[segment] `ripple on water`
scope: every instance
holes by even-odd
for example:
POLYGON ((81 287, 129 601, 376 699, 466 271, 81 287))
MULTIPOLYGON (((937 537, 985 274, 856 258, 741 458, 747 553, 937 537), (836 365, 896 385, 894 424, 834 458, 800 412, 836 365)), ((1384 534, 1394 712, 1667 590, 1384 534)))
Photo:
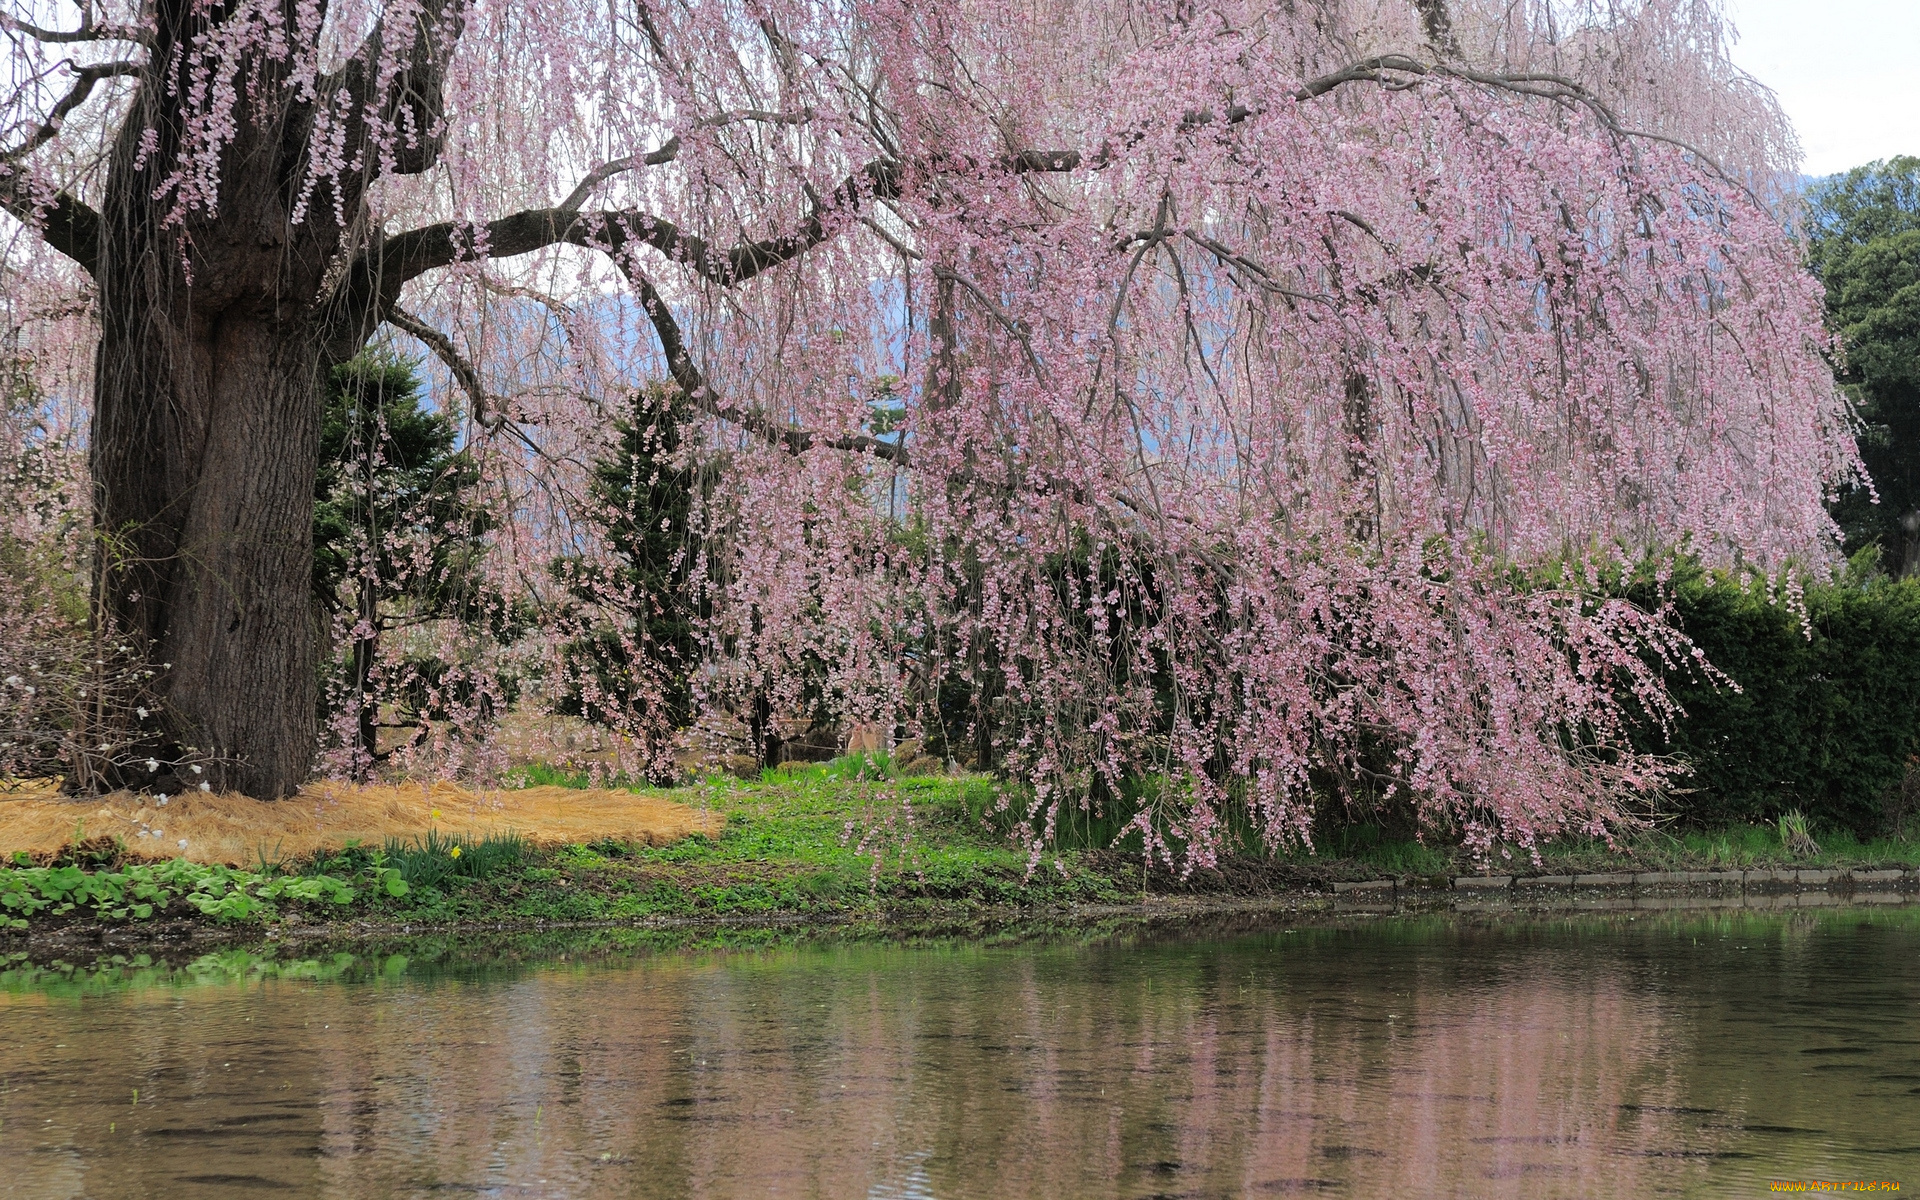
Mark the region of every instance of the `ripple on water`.
POLYGON ((1443 917, 1244 929, 1204 939, 1140 936, 1004 946, 847 944, 745 951, 611 955, 562 967, 427 965, 423 954, 398 975, 342 967, 320 983, 251 970, 208 985, 153 971, 138 985, 15 981, 0 998, 0 1196, 416 1196, 447 1194, 664 1197, 773 1193, 855 1197, 1341 1195, 1600 1196, 1763 1192, 1769 1178, 1894 1178, 1920 1164, 1920 1147, 1891 1132, 1919 1126, 1920 1010, 1920 921, 1910 909, 1780 915, 1714 913, 1465 925, 1443 917))

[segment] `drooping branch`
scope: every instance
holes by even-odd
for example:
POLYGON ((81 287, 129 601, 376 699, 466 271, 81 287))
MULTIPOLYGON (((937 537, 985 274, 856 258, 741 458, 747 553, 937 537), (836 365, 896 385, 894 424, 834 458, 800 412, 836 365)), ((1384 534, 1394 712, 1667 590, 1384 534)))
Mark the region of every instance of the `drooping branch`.
POLYGON ((505 419, 503 414, 491 413, 477 369, 460 352, 448 337, 398 305, 392 305, 385 314, 387 322, 427 345, 448 368, 471 401, 475 420, 492 429, 505 419))
POLYGON ((1257 288, 1293 300, 1333 304, 1334 298, 1324 294, 1307 293, 1290 288, 1281 283, 1271 269, 1198 230, 1188 228, 1180 230, 1180 236, 1207 251, 1219 262, 1238 268, 1257 288))
MULTIPOLYGON (((898 199, 907 173, 904 164, 889 160, 874 161, 850 175, 790 233, 719 249, 661 216, 630 210, 582 211, 579 206, 607 178, 640 165, 660 165, 675 160, 680 148, 678 135, 656 151, 613 161, 590 172, 560 206, 523 211, 494 220, 481 229, 469 223, 443 222, 391 237, 360 265, 368 284, 394 292, 406 281, 466 257, 509 257, 564 243, 602 249, 619 256, 635 243, 649 245, 720 286, 733 286, 802 255, 832 237, 831 214, 860 212, 870 199, 898 199)), ((1399 89, 1427 76, 1449 77, 1510 92, 1583 105, 1615 134, 1672 142, 1669 138, 1627 129, 1595 94, 1569 78, 1547 72, 1491 73, 1452 63, 1428 63, 1404 54, 1370 57, 1309 81, 1292 93, 1297 103, 1324 96, 1348 84, 1368 82, 1399 89)), ((1076 150, 1023 150, 1001 158, 996 167, 1014 174, 1068 172, 1082 168, 1102 169, 1117 159, 1110 146, 1089 157, 1076 150)), ((967 174, 982 169, 980 161, 959 156, 917 164, 925 175, 967 174)), ((700 124, 716 126, 739 120, 799 121, 805 117, 745 111, 711 117, 700 124)), ((1183 115, 1182 129, 1198 129, 1223 118, 1204 110, 1183 115)), ((1259 110, 1235 104, 1224 115, 1225 124, 1237 124, 1258 115, 1259 110)), ((1673 142, 1712 166, 1712 160, 1694 146, 1673 142)))
POLYGON ((552 455, 526 434, 512 419, 505 407, 492 405, 485 392, 477 368, 464 356, 447 336, 398 305, 391 305, 386 314, 386 322, 426 344, 449 370, 471 401, 476 422, 491 434, 505 432, 534 454, 550 462, 555 461, 552 455))
MULTIPOLYGON (((393 237, 363 259, 358 269, 368 294, 396 295, 401 284, 423 273, 468 258, 505 258, 564 243, 609 253, 636 288, 662 346, 672 377, 697 408, 795 454, 818 445, 861 451, 904 465, 905 448, 864 436, 830 439, 726 402, 693 361, 674 315, 632 255, 645 244, 718 286, 734 286, 799 257, 830 239, 842 225, 834 216, 855 213, 864 221, 871 200, 899 198, 908 169, 898 161, 877 160, 849 176, 790 232, 721 249, 663 217, 631 210, 580 211, 592 192, 609 178, 637 167, 664 165, 678 159, 682 141, 678 134, 656 150, 611 161, 589 172, 560 205, 511 214, 483 227, 447 221, 393 237)), ((1606 105, 1575 81, 1548 73, 1498 74, 1476 71, 1453 62, 1426 62, 1404 55, 1380 55, 1306 82, 1292 94, 1302 103, 1351 84, 1369 82, 1396 90, 1427 77, 1457 78, 1476 85, 1583 105, 1615 134, 1627 133, 1606 105)), ((1091 160, 1077 151, 1023 151, 1001 158, 998 168, 1013 173, 1100 170, 1116 160, 1104 146, 1091 160)), ((1270 269, 1198 231, 1189 229, 1177 233, 1249 276, 1263 290, 1298 300, 1325 300, 1284 286, 1270 269)), ((483 405, 472 368, 453 355, 450 341, 398 309, 396 324, 421 338, 447 361, 480 409, 483 405)), ((1022 346, 1037 377, 1045 373, 1023 328, 969 282, 950 278, 942 283, 963 286, 1022 346)), ((695 127, 718 127, 738 121, 800 122, 807 116, 744 110, 706 118, 695 127)), ((981 170, 979 161, 958 157, 914 164, 924 176, 958 175, 981 170)), ((1213 112, 1186 113, 1179 124, 1187 131, 1216 122, 1213 112)), ((1257 115, 1257 110, 1235 105, 1225 113, 1224 123, 1237 124, 1257 115)), ((1370 231, 1364 220, 1340 213, 1370 231)))
POLYGON ((1047 379, 1047 373, 1034 348, 1028 328, 1009 314, 972 280, 944 266, 936 266, 933 273, 938 280, 956 285, 970 294, 981 307, 1011 336, 1019 343, 1034 378, 1044 385, 1047 379))
POLYGON ((744 429, 769 444, 797 456, 817 447, 871 454, 902 468, 910 465, 905 446, 864 435, 824 436, 780 422, 751 409, 730 403, 720 395, 694 361, 686 345, 679 323, 651 281, 632 262, 630 253, 614 256, 626 278, 633 284, 657 336, 674 383, 698 410, 744 429))
MULTIPOLYGON (((663 217, 631 210, 581 211, 564 206, 527 210, 488 223, 482 230, 469 223, 443 222, 394 236, 358 266, 363 286, 393 289, 419 275, 468 257, 506 258, 565 243, 621 254, 635 244, 648 244, 713 283, 731 287, 796 258, 831 238, 838 228, 828 222, 835 214, 858 214, 870 200, 899 198, 907 172, 900 162, 876 161, 849 175, 789 233, 719 249, 663 217)), ((1069 172, 1081 165, 1082 157, 1075 151, 1024 151, 999 160, 996 168, 1016 174, 1069 172)), ((954 158, 924 165, 931 174, 982 170, 978 160, 954 158)), ((586 190, 601 181, 593 177, 616 166, 610 163, 590 175, 586 190)), ((584 199, 583 189, 577 187, 569 200, 584 199)))
MULTIPOLYGON (((1428 62, 1403 54, 1384 54, 1363 59, 1308 81, 1292 92, 1292 100, 1301 103, 1327 95, 1349 84, 1371 82, 1392 90, 1404 90, 1425 77, 1454 78, 1490 89, 1577 105, 1588 109, 1609 132, 1617 136, 1665 143, 1688 152, 1724 180, 1738 184, 1709 154, 1689 142, 1625 125, 1595 92, 1569 77, 1549 72, 1494 72, 1477 70, 1455 61, 1428 62)), ((1445 10, 1434 0, 1415 0, 1424 18, 1431 3, 1444 23, 1429 26, 1429 32, 1454 46, 1450 24, 1445 23, 1445 10)), ((1211 110, 1197 110, 1182 117, 1181 128, 1191 130, 1211 125, 1221 118, 1211 110)), ((1261 114, 1262 109, 1234 104, 1225 112, 1224 123, 1234 125, 1261 114)), ((1108 146, 1087 162, 1098 170, 1118 157, 1108 146)), ((1131 145, 1145 135, 1137 132, 1120 138, 1123 145, 1131 145)))
POLYGON ((364 266, 383 287, 393 288, 421 274, 472 257, 506 258, 566 242, 619 255, 637 243, 648 245, 689 266, 709 282, 732 286, 803 254, 832 235, 825 218, 832 212, 857 210, 869 196, 898 196, 902 172, 896 164, 875 163, 845 179, 824 205, 818 205, 796 230, 778 237, 742 243, 721 252, 664 218, 637 211, 598 211, 587 213, 562 207, 527 210, 490 222, 481 231, 466 223, 442 222, 390 238, 364 266))
POLYGON ((447 64, 464 28, 465 0, 423 0, 416 11, 404 68, 381 79, 381 67, 390 33, 384 14, 347 62, 322 80, 317 90, 324 97, 344 96, 352 127, 345 150, 347 159, 365 155, 371 147, 370 131, 375 123, 399 133, 392 145, 382 146, 367 160, 370 169, 377 158, 380 174, 409 175, 429 170, 437 161, 444 138, 444 84, 447 64))
MULTIPOLYGON (((1423 77, 1454 78, 1488 88, 1585 107, 1613 136, 1665 143, 1687 152, 1719 177, 1753 198, 1752 190, 1726 172, 1712 156, 1693 144, 1680 139, 1627 126, 1600 96, 1574 79, 1551 72, 1491 72, 1477 70, 1456 62, 1427 63, 1405 55, 1389 54, 1366 59, 1306 83, 1293 94, 1301 102, 1325 95, 1348 83, 1373 82, 1394 90, 1406 88, 1423 77)), ((1253 115, 1251 111, 1235 108, 1228 120, 1253 115)))

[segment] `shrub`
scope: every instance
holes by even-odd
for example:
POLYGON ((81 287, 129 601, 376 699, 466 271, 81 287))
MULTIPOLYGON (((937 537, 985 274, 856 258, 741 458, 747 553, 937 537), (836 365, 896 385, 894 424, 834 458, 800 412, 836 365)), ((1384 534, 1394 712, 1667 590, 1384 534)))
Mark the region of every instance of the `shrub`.
POLYGON ((1750 820, 1771 823, 1796 808, 1816 827, 1840 827, 1865 835, 1880 832, 1895 817, 1909 763, 1920 751, 1920 579, 1893 580, 1857 565, 1834 584, 1810 586, 1805 593, 1806 623, 1784 602, 1769 598, 1764 588, 1729 576, 1686 570, 1674 582, 1674 601, 1680 626, 1713 663, 1740 685, 1738 692, 1694 674, 1667 680, 1687 714, 1666 736, 1644 723, 1637 736, 1643 750, 1680 755, 1693 765, 1692 791, 1680 797, 1681 816, 1694 825, 1750 820))

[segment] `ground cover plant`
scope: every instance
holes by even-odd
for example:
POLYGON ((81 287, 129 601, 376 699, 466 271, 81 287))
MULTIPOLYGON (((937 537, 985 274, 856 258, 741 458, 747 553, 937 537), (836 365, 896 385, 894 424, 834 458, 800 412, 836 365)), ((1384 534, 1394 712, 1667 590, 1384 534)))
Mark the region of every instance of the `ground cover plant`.
POLYGON ((1210 867, 1187 869, 1147 861, 1119 821, 1105 834, 1086 826, 1057 841, 1031 875, 1024 827, 1003 794, 1009 785, 986 776, 900 776, 886 757, 855 756, 824 764, 768 770, 755 781, 716 776, 672 790, 674 798, 724 813, 724 831, 659 845, 611 840, 542 849, 511 837, 394 839, 246 870, 185 862, 113 865, 114 848, 96 839, 52 865, 0 867, 0 918, 13 933, 80 922, 130 926, 184 920, 240 927, 267 921, 365 925, 705 922, 978 921, 981 917, 1135 904, 1151 896, 1181 895, 1241 899, 1323 893, 1335 882, 1387 878, 1430 883, 1480 873, 1556 874, 1766 868, 1920 868, 1920 839, 1907 832, 1865 839, 1794 813, 1779 822, 1692 827, 1672 822, 1612 840, 1573 837, 1544 843, 1538 859, 1478 860, 1463 845, 1420 840, 1405 830, 1352 821, 1329 826, 1312 850, 1271 854, 1244 820, 1210 867))
POLYGON ((221 924, 272 919, 288 908, 327 917, 343 917, 352 906, 415 897, 415 903, 429 903, 460 882, 483 879, 519 865, 529 852, 525 842, 513 834, 475 838, 430 834, 410 842, 390 837, 384 846, 365 848, 353 842, 336 853, 316 855, 299 862, 261 861, 254 870, 177 858, 127 862, 127 846, 105 838, 85 839, 41 864, 20 852, 0 869, 0 929, 20 934, 44 918, 128 925, 196 915, 221 924))
POLYGON ((176 859, 153 863, 131 863, 118 868, 98 867, 90 870, 75 864, 36 866, 20 864, 0 868, 0 921, 12 932, 25 932, 36 916, 89 918, 104 923, 140 922, 167 915, 169 909, 186 908, 217 921, 245 921, 272 914, 279 899, 337 905, 349 905, 356 895, 353 887, 342 879, 324 875, 308 877, 261 873, 176 859))
MULTIPOLYGON (((166 914, 166 898, 179 898, 211 919, 241 921, 284 915, 293 900, 302 919, 327 920, 347 916, 417 920, 627 920, 652 917, 737 917, 775 914, 820 915, 943 904, 1052 906, 1123 897, 1108 880, 1070 856, 1029 884, 1026 851, 988 820, 1001 784, 982 776, 893 778, 885 760, 854 758, 797 770, 779 769, 752 783, 720 777, 673 791, 674 799, 720 810, 728 820, 719 837, 694 835, 661 847, 610 839, 540 850, 511 835, 475 839, 434 835, 342 849, 248 871, 184 862, 87 869, 79 852, 54 867, 0 867, 0 895, 18 898, 20 929, 43 916, 138 922, 166 914), (149 910, 121 913, 118 897, 130 886, 146 887, 156 871, 170 890, 149 910)), ((115 853, 93 842, 95 858, 115 853)))
POLYGON ((1826 570, 1837 535, 1823 502, 1860 478, 1817 283, 1793 234, 1794 140, 1771 97, 1729 60, 1730 32, 1714 0, 1342 0, 1316 5, 1079 0, 1043 5, 701 0, 616 7, 557 0, 532 21, 518 0, 16 3, 6 9, 0 119, 8 470, 47 482, 2 495, 0 774, 62 775, 75 788, 292 795, 315 771, 487 782, 509 764, 491 732, 516 701, 619 730, 617 771, 662 779, 680 751, 765 762, 866 729, 1008 781, 1029 880, 1048 878, 1049 842, 1129 822, 1142 853, 1205 869, 1248 832, 1275 855, 1302 848, 1330 804, 1393 817, 1487 858, 1632 828, 1653 816, 1678 764, 1635 743, 1628 714, 1676 715, 1665 681, 1693 649, 1669 621, 1603 586, 1617 564, 1685 544, 1709 567, 1826 570), (368 361, 423 373, 437 413, 379 398, 329 426, 326 387, 368 361), (337 580, 331 632, 312 621, 316 525, 346 487, 357 522, 321 556, 337 580), (353 659, 318 710, 324 646, 353 659))

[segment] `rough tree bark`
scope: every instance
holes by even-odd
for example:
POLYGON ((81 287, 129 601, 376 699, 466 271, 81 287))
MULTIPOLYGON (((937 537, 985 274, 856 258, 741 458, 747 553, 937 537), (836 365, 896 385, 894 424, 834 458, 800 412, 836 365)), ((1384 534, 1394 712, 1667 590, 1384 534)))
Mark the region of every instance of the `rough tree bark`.
MULTIPOLYGON (((418 129, 431 129, 439 113, 447 12, 431 2, 413 37, 410 65, 373 95, 368 68, 384 31, 375 29, 366 52, 320 83, 316 100, 303 101, 286 68, 262 52, 252 64, 257 84, 236 106, 233 136, 221 153, 217 205, 185 206, 155 185, 173 167, 188 114, 164 74, 176 51, 232 15, 225 8, 168 0, 155 8, 143 63, 114 72, 138 79, 130 109, 110 152, 99 212, 64 193, 44 216, 42 232, 95 278, 100 318, 90 455, 99 545, 95 596, 114 633, 136 640, 152 659, 162 711, 153 751, 161 767, 145 777, 107 780, 122 785, 172 787, 171 760, 181 751, 207 763, 206 784, 266 798, 287 796, 310 775, 314 759, 318 630, 310 602, 313 490, 325 372, 357 350, 379 324, 379 300, 350 309, 329 301, 326 277, 358 227, 359 199, 372 174, 341 179, 338 209, 325 197, 297 218, 316 105, 343 90, 384 117, 406 110, 418 129)), ((415 173, 433 164, 436 146, 423 137, 382 164, 393 173, 415 173)), ((10 210, 37 217, 25 196, 5 195, 10 210)))
MULTIPOLYGON (((288 793, 307 775, 313 756, 316 642, 307 596, 323 345, 320 324, 309 309, 325 264, 315 230, 292 227, 276 130, 248 128, 231 150, 236 184, 214 219, 195 223, 189 250, 161 223, 166 211, 139 160, 138 133, 148 122, 129 121, 110 162, 96 275, 101 317, 91 455, 97 527, 105 536, 95 592, 122 629, 145 644, 164 671, 158 682, 171 737, 213 759, 210 785, 270 798, 288 793)), ((152 80, 143 80, 139 105, 164 104, 152 80)))

